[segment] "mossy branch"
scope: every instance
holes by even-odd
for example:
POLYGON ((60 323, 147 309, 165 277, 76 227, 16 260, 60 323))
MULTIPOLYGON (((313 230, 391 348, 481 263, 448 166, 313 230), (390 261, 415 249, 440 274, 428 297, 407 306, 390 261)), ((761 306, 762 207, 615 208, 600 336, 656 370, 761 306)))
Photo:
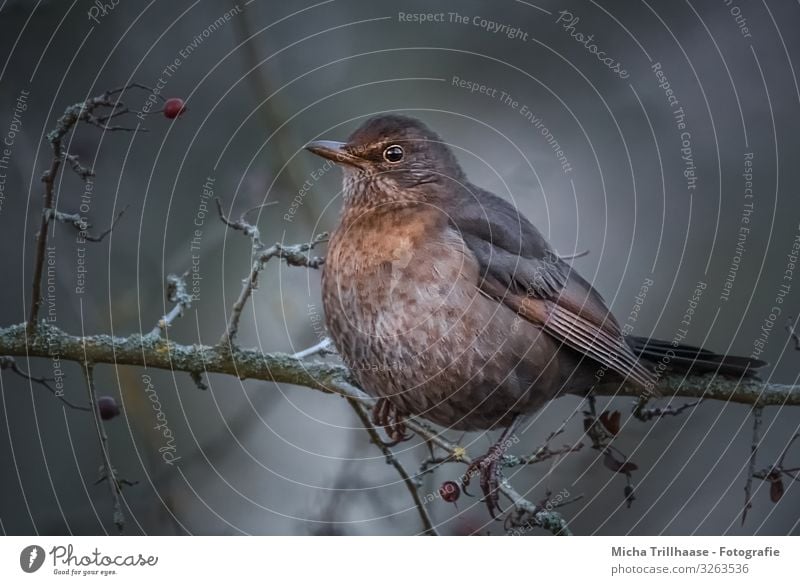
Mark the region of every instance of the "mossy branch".
MULTIPOLYGON (((56 354, 63 360, 81 363, 86 360, 96 363, 149 367, 196 374, 213 373, 233 375, 241 379, 251 379, 304 386, 312 389, 351 396, 355 381, 347 368, 341 365, 315 360, 299 359, 283 353, 264 353, 258 350, 225 345, 182 345, 153 334, 134 334, 124 337, 101 335, 74 336, 54 326, 41 322, 32 337, 26 339, 24 323, 0 328, 0 355, 23 357, 50 357, 56 354)), ((701 376, 665 376, 659 381, 658 388, 662 396, 711 399, 743 404, 765 406, 800 406, 800 385, 779 384, 752 379, 736 380, 720 376, 705 375, 701 376)), ((596 396, 639 397, 641 390, 633 385, 604 385, 596 388, 596 396)), ((365 396, 357 391, 356 398, 365 396)))

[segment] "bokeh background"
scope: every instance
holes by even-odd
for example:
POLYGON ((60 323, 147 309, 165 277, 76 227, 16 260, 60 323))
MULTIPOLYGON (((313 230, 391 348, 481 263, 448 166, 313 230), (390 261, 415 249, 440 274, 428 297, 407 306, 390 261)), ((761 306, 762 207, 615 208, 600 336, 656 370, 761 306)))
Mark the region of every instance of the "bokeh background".
MULTIPOLYGON (((623 321, 640 302, 635 334, 673 338, 699 282, 706 286, 688 329, 687 341, 749 356, 774 305, 800 225, 799 166, 800 102, 796 66, 800 60, 800 5, 791 2, 547 1, 374 2, 349 0, 280 3, 263 1, 0 1, 0 134, 12 141, 2 176, 0 325, 22 322, 29 304, 32 253, 41 207, 41 175, 50 157, 44 136, 67 105, 131 82, 163 86, 161 96, 185 98, 189 111, 174 121, 154 112, 142 121, 149 133, 105 132, 84 124, 69 137, 68 149, 96 171, 87 216, 102 230, 125 205, 130 207, 109 238, 87 249, 86 291, 76 295, 77 246, 70 226, 55 225, 52 239, 57 260, 56 325, 72 332, 147 333, 165 311, 165 277, 197 265, 199 298, 169 334, 183 343, 216 342, 249 266, 249 241, 223 227, 202 191, 206 182, 234 214, 268 202, 254 215, 265 241, 301 242, 334 227, 340 205, 340 173, 301 148, 315 138, 343 139, 366 117, 391 110, 424 119, 453 145, 472 180, 514 202, 564 254, 590 250, 573 264, 599 289, 623 321), (616 73, 574 37, 583 33, 627 74, 616 73), (439 21, 409 22, 400 14, 437 13, 439 21), (488 86, 484 94, 457 86, 460 79, 488 86), (747 157, 752 163, 752 197, 745 196, 747 157), (520 29, 515 38, 493 30, 503 25, 520 29), (678 103, 670 105, 658 63, 678 103), (563 150, 569 171, 554 153, 553 141, 563 150), (202 234, 192 250, 198 218, 202 234)), ((125 414, 106 425, 118 475, 138 484, 123 491, 128 534, 416 534, 421 528, 407 491, 342 399, 303 388, 208 376, 208 391, 200 391, 187 374, 103 365, 97 367, 99 393, 117 398, 125 414), (141 375, 149 375, 174 439, 176 463, 166 464, 158 451, 164 442, 141 375)), ((611 474, 588 448, 561 461, 509 472, 516 488, 536 502, 558 492, 584 498, 560 510, 578 534, 800 534, 800 492, 791 484, 777 505, 760 482, 746 523, 740 523, 751 434, 749 407, 708 402, 681 416, 650 424, 629 420, 616 443, 638 463, 634 506, 624 506, 624 478, 611 474)), ((108 488, 95 484, 101 460, 91 419, 5 369, 0 374, 0 524, 6 534, 93 534, 114 532, 108 488)), ((319 273, 272 262, 242 320, 241 343, 267 351, 299 351, 321 339, 319 273)), ((763 376, 776 382, 796 383, 800 362, 783 324, 798 313, 799 282, 792 282, 762 354, 770 363, 763 376)), ((445 534, 503 533, 476 498, 462 497, 457 508, 436 498, 427 506, 445 534)), ((798 409, 767 408, 758 467, 771 464, 798 429, 798 409)), ((563 397, 540 412, 513 449, 520 455, 533 448, 582 403, 563 397)), ((58 209, 77 212, 86 186, 68 169, 57 182, 58 209)), ((86 401, 78 365, 64 364, 67 398, 86 401)), ((424 478, 423 496, 464 471, 453 463, 424 478)), ((417 439, 398 448, 401 460, 414 470, 428 451, 417 439)), ((130 89, 121 98, 131 109, 142 110, 148 92, 130 89)), ((491 443, 484 435, 467 435, 462 442, 476 455, 491 443)), ((18 362, 38 375, 51 375, 51 363, 42 359, 18 362)), ((579 440, 583 428, 577 415, 557 444, 579 440)), ((600 400, 600 404, 630 413, 630 400, 600 400)))

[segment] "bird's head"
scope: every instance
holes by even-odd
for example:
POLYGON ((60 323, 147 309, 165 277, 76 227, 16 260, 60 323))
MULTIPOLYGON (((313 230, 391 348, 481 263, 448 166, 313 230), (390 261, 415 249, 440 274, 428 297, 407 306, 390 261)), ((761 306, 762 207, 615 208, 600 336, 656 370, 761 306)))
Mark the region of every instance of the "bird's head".
POLYGON ((431 203, 444 186, 454 181, 460 184, 465 181, 464 175, 454 155, 444 142, 422 122, 414 118, 398 115, 383 115, 369 119, 363 124, 344 143, 324 140, 309 143, 306 147, 311 152, 340 164, 344 172, 344 195, 346 205, 369 207, 431 203))

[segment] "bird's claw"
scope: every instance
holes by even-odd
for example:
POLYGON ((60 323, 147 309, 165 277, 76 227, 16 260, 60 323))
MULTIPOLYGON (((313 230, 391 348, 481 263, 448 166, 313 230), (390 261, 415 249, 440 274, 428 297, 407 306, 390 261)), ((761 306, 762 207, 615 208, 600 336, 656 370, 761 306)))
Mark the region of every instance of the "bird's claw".
POLYGON ((503 451, 500 445, 494 445, 487 453, 473 461, 468 467, 462 480, 465 495, 470 495, 466 489, 475 473, 480 475, 479 485, 483 494, 483 500, 486 504, 490 515, 497 521, 504 512, 499 506, 500 483, 501 479, 500 462, 503 456, 503 451))
POLYGON ((387 446, 394 446, 404 441, 411 439, 413 435, 407 432, 407 428, 402 415, 394 405, 387 398, 380 398, 372 409, 372 419, 375 426, 383 427, 389 439, 387 446))

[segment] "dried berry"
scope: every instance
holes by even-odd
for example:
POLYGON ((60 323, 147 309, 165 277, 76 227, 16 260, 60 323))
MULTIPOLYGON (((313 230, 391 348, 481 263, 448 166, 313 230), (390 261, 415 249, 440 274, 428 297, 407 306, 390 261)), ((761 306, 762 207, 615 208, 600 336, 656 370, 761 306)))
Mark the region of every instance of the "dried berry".
POLYGON ((120 415, 121 410, 115 399, 110 396, 102 396, 97 399, 97 405, 98 411, 102 420, 110 420, 120 415))
POLYGON ((781 476, 779 472, 774 471, 769 474, 767 478, 770 482, 770 498, 773 503, 777 503, 783 495, 784 491, 784 487, 783 482, 781 476))
POLYGON ((186 111, 185 102, 180 98, 170 98, 166 100, 163 110, 164 116, 170 119, 173 119, 181 115, 186 111))
POLYGON ((442 483, 439 489, 439 493, 443 500, 450 503, 454 503, 458 500, 460 496, 461 490, 457 482, 451 481, 446 481, 442 483))
POLYGON ((621 414, 620 411, 614 411, 610 413, 608 411, 604 411, 599 417, 600 421, 608 432, 613 436, 615 436, 619 433, 620 429, 621 414))

